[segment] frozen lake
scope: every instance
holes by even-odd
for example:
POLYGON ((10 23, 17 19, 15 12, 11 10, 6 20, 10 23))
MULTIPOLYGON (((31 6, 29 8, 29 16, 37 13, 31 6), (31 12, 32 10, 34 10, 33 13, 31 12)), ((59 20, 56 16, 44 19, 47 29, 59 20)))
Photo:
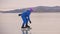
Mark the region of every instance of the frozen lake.
MULTIPOLYGON (((33 28, 29 31, 26 31, 26 34, 60 34, 60 13, 32 13, 31 15, 31 19, 32 23, 29 25, 33 28)), ((22 20, 20 16, 18 16, 18 13, 0 13, 0 34, 24 34, 22 30, 21 32, 21 28, 20 28, 22 24, 22 20)))

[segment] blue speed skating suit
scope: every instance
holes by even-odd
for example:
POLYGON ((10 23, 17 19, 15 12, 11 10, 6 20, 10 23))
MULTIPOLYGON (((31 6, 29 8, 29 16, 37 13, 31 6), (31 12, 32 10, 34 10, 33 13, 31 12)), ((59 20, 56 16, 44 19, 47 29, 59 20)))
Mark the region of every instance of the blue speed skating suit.
POLYGON ((30 22, 30 17, 31 11, 29 10, 25 10, 27 11, 24 11, 21 15, 23 22, 22 27, 24 27, 28 22, 29 20, 30 22))

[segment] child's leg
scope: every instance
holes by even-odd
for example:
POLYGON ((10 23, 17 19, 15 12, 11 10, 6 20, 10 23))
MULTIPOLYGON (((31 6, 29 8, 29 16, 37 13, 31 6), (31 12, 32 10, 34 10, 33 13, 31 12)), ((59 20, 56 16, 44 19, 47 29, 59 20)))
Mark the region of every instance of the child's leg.
POLYGON ((30 27, 28 24, 28 19, 25 20, 27 20, 26 25, 26 27, 30 27))
POLYGON ((26 18, 26 26, 28 26, 28 20, 26 18))
POLYGON ((25 26, 26 24, 26 18, 24 17, 22 17, 23 22, 22 27, 23 28, 27 26, 25 26))

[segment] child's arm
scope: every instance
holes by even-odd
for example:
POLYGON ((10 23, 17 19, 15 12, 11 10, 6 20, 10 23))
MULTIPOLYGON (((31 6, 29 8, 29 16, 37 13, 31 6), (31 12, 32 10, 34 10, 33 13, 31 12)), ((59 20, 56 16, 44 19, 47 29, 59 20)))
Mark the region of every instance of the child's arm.
POLYGON ((28 20, 31 24, 30 16, 28 16, 28 20))

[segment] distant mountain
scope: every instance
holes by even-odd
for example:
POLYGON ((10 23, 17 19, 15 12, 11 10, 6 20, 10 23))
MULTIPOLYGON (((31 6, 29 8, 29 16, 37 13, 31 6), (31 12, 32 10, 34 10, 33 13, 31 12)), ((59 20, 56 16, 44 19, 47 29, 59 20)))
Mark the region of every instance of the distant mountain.
POLYGON ((37 6, 39 7, 35 7, 34 10, 36 12, 60 12, 60 6, 51 7, 43 6, 37 6))
MULTIPOLYGON (((33 12, 60 12, 60 6, 49 7, 47 6, 39 6, 35 7, 31 7, 33 8, 33 12)), ((23 8, 25 9, 18 9, 7 11, 0 11, 0 13, 19 13, 28 8, 23 8)))
POLYGON ((22 10, 20 9, 14 9, 16 10, 4 11, 0 11, 3 13, 18 13, 22 12, 23 8, 22 10))

